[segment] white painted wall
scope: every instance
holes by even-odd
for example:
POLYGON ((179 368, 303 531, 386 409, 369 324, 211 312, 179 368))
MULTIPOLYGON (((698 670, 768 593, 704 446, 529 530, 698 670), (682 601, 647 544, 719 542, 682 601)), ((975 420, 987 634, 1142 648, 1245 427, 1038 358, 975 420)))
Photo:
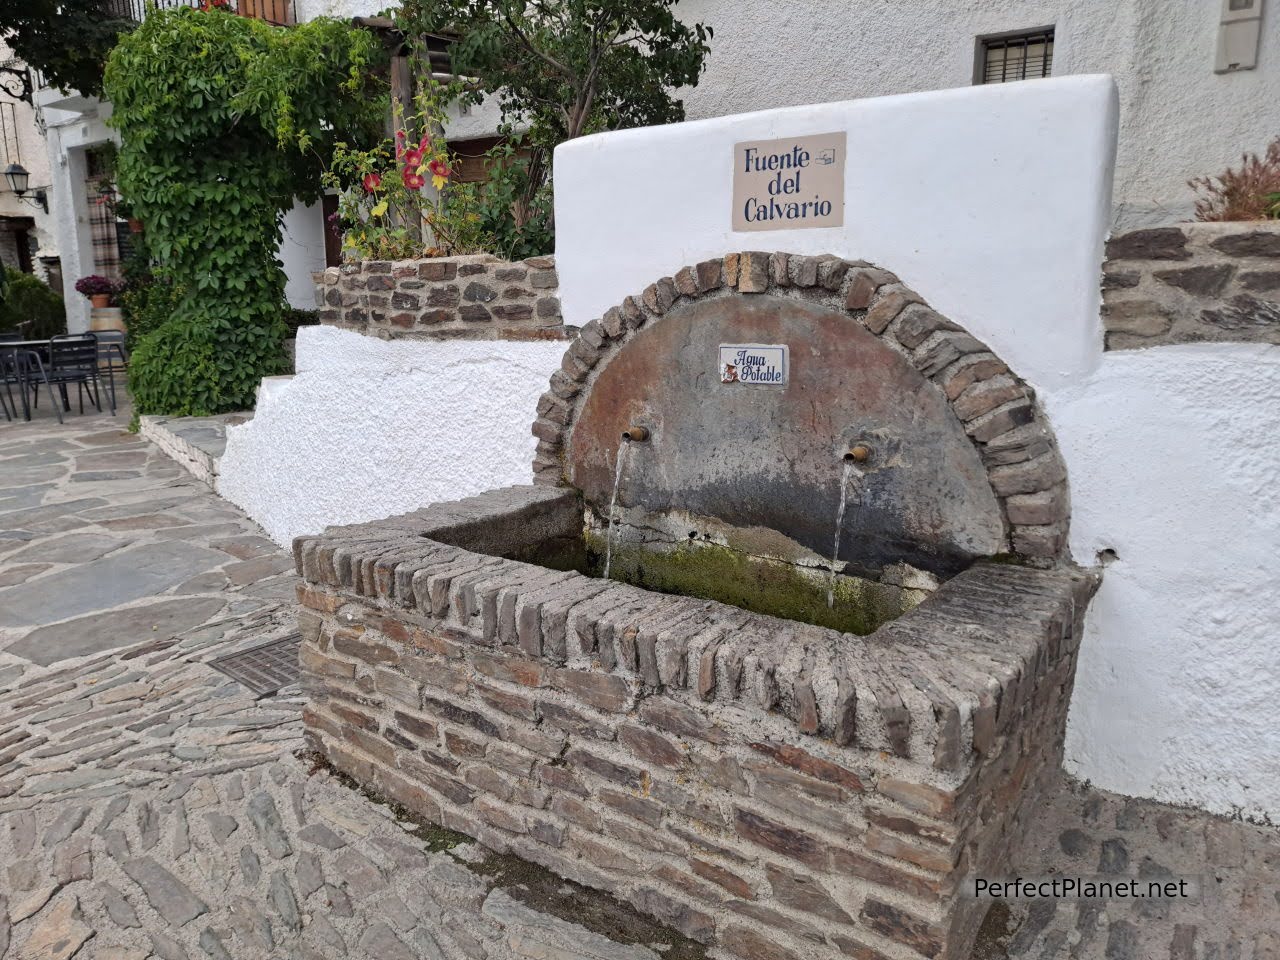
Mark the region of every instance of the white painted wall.
POLYGON ((504 485, 530 482, 536 442, 530 432, 536 404, 565 349, 563 342, 457 341, 385 341, 332 327, 302 327, 297 342, 297 375, 288 383, 275 382, 261 396, 252 422, 228 429, 226 449, 219 466, 218 492, 247 511, 276 541, 286 545, 297 535, 320 532, 327 525, 379 519, 504 485))
POLYGON ((74 283, 81 277, 95 272, 93 251, 89 225, 89 200, 86 195, 87 149, 113 141, 114 133, 104 123, 110 112, 110 105, 95 102, 87 112, 47 109, 44 113, 46 124, 46 144, 51 183, 50 201, 54 232, 63 270, 68 331, 74 333, 89 329, 90 301, 74 291, 74 283))
POLYGON ((1280 404, 1280 347, 1211 344, 1103 354, 1098 311, 1102 243, 1106 230, 1116 110, 1107 78, 1080 77, 780 110, 588 138, 561 147, 556 155, 557 259, 566 319, 578 325, 682 265, 741 249, 823 252, 870 260, 898 273, 939 309, 991 345, 1038 390, 1067 459, 1074 509, 1071 547, 1077 562, 1091 566, 1103 549, 1117 554, 1089 611, 1068 735, 1066 769, 1107 789, 1257 818, 1280 819, 1280 673, 1275 654, 1275 624, 1280 622, 1280 581, 1275 574, 1275 548, 1280 539, 1280 404), (845 228, 739 234, 730 231, 731 147, 735 141, 845 129, 849 135, 845 228))
POLYGON ((1185 180, 1235 164, 1244 150, 1261 151, 1280 129, 1280 4, 1270 0, 1264 14, 1258 69, 1227 75, 1213 73, 1220 5, 1218 0, 917 0, 906 3, 817 0, 779 5, 775 0, 679 0, 678 13, 686 22, 703 21, 715 28, 707 70, 698 87, 683 93, 690 119, 797 104, 966 86, 973 82, 976 39, 982 36, 1054 26, 1057 34, 1053 75, 1108 73, 1115 77, 1120 91, 1120 128, 1115 183, 1117 229, 1190 218, 1192 201, 1185 180))
POLYGON ((656 279, 692 263, 736 249, 850 254, 891 268, 938 308, 985 340, 1036 386, 1066 384, 1095 365, 1101 344, 1098 276, 1109 213, 1110 168, 1114 142, 1114 89, 1109 79, 1095 75, 791 108, 583 138, 561 145, 555 152, 557 259, 565 321, 579 326, 656 279), (733 143, 841 130, 848 131, 844 227, 743 233, 731 231, 733 143))
POLYGON ((286 298, 293 307, 315 309, 315 286, 311 274, 326 269, 323 210, 320 204, 296 204, 284 214, 282 239, 279 249, 279 256, 286 275, 286 298))
MULTIPOLYGON (((32 105, 0 92, 0 102, 12 106, 13 128, 8 128, 6 119, 5 141, 0 152, 0 168, 12 163, 19 163, 30 172, 29 189, 34 193, 37 188, 48 188, 51 184, 49 165, 43 137, 36 122, 36 115, 32 105)), ((25 201, 9 191, 7 182, 0 182, 0 216, 31 218, 34 222, 35 258, 58 256, 51 197, 49 214, 32 202, 34 198, 29 194, 25 201)), ((0 62, 11 61, 14 55, 9 46, 0 37, 0 62)), ((38 260, 35 264, 35 273, 43 278, 45 274, 38 260)))
MULTIPOLYGON (((1054 26, 1057 34, 1053 75, 1108 73, 1116 78, 1120 93, 1120 130, 1115 182, 1114 226, 1119 229, 1191 218, 1191 193, 1184 183, 1193 176, 1220 172, 1247 150, 1261 151, 1280 129, 1280 8, 1275 0, 1265 9, 1257 69, 1223 75, 1213 73, 1220 5, 1218 0, 914 0, 907 2, 828 0, 782 3, 775 0, 679 0, 676 13, 687 22, 705 22, 715 29, 706 71, 697 87, 680 91, 689 120, 723 116, 756 110, 967 86, 973 82, 977 37, 1054 26)), ((298 0, 299 13, 345 16, 374 13, 382 0, 298 0)))
POLYGON ((1072 550, 1084 564, 1105 548, 1117 552, 1090 611, 1067 739, 1067 769, 1108 789, 1258 818, 1280 819, 1280 667, 1275 650, 1280 611, 1276 550, 1280 538, 1280 388, 1280 347, 1236 344, 1204 344, 1107 353, 1095 375, 1043 397, 1068 463, 1073 503, 1072 550))

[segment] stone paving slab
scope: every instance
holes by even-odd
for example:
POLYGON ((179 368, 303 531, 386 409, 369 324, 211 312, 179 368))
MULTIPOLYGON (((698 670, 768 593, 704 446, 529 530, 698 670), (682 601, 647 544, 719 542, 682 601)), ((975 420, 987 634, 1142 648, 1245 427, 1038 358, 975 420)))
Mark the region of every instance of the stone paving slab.
POLYGON ((185 541, 167 541, 126 548, 106 557, 42 576, 38 580, 0 591, 0 627, 47 624, 160 594, 195 575, 221 566, 227 559, 226 555, 185 541))

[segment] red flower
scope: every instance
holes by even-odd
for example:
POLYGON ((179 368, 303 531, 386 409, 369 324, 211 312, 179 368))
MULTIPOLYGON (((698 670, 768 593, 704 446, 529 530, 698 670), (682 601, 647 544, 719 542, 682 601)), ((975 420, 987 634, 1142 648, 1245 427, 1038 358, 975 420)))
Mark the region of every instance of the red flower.
POLYGON ((431 161, 429 165, 429 169, 433 176, 447 178, 451 176, 451 171, 447 164, 441 160, 437 159, 431 161))
POLYGON ((419 148, 411 148, 404 152, 403 157, 405 167, 416 170, 422 163, 424 158, 424 151, 419 148))
POLYGON ((425 185, 425 177, 417 173, 414 169, 406 167, 402 173, 402 179, 405 187, 411 190, 417 190, 425 185))
POLYGON ((362 182, 364 188, 368 193, 372 193, 379 189, 381 184, 381 178, 379 174, 375 173, 370 173, 365 175, 362 182))

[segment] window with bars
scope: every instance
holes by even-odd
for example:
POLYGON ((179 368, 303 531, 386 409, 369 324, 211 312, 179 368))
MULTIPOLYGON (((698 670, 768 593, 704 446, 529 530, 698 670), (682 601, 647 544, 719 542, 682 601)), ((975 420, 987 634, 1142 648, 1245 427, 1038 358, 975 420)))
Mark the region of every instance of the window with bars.
POLYGON ((1034 31, 980 38, 978 42, 978 59, 974 82, 981 84, 1009 82, 1051 76, 1054 46, 1054 28, 1048 28, 1034 31))

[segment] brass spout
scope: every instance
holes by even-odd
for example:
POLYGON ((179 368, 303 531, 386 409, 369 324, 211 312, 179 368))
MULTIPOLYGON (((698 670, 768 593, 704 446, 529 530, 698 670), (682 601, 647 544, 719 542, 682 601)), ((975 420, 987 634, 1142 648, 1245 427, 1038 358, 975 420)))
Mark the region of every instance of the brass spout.
POLYGON ((844 454, 842 459, 847 462, 865 463, 869 460, 873 452, 869 445, 860 443, 853 446, 844 454))
POLYGON ((648 440, 650 435, 648 428, 638 425, 630 425, 622 434, 622 440, 630 442, 644 442, 648 440))

